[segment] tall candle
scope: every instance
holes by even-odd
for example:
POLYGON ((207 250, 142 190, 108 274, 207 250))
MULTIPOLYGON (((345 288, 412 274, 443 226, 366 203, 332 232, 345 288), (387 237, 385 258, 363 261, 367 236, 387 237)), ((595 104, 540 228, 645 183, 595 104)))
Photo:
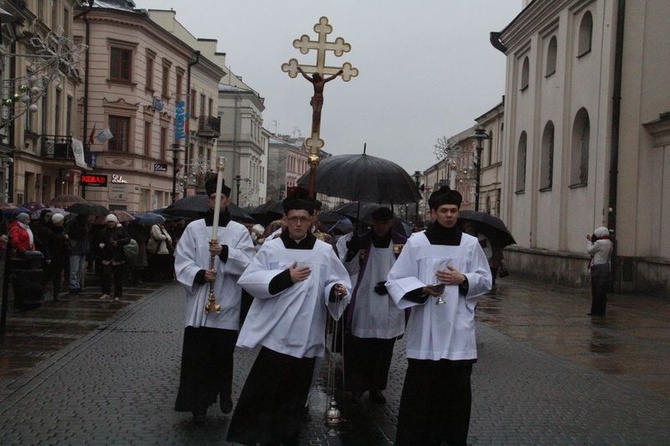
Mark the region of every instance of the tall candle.
POLYGON ((217 183, 215 199, 215 204, 213 220, 212 236, 211 241, 218 241, 217 231, 218 231, 219 216, 221 204, 221 198, 223 179, 223 174, 225 166, 225 157, 219 157, 217 172, 217 183))

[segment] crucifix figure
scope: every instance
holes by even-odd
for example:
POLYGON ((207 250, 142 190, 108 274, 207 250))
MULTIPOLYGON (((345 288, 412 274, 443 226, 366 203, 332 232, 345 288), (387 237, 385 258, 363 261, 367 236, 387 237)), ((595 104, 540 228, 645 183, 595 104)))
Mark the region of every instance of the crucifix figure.
POLYGON ((325 84, 326 83, 334 79, 344 72, 341 70, 331 76, 324 78, 317 72, 313 73, 311 77, 304 72, 302 68, 299 65, 297 68, 303 77, 313 84, 314 92, 310 104, 313 110, 312 117, 312 131, 320 129, 321 112, 324 99, 323 93, 325 84))
POLYGON ((318 151, 324 144, 320 137, 320 129, 321 115, 324 99, 324 87, 326 83, 340 76, 346 82, 358 75, 358 70, 347 62, 340 67, 325 66, 326 51, 332 51, 338 58, 344 53, 350 51, 351 47, 343 38, 339 37, 332 41, 327 40, 328 34, 332 33, 332 26, 329 25, 327 17, 321 17, 318 23, 314 26, 314 30, 318 35, 318 40, 314 41, 310 39, 308 35, 302 35, 300 39, 295 39, 292 45, 305 55, 311 50, 316 50, 317 61, 315 65, 299 64, 295 57, 282 65, 282 71, 286 72, 291 78, 295 78, 299 73, 314 86, 314 94, 310 102, 312 109, 312 126, 310 138, 305 141, 305 145, 311 150, 310 162, 318 163, 318 151))

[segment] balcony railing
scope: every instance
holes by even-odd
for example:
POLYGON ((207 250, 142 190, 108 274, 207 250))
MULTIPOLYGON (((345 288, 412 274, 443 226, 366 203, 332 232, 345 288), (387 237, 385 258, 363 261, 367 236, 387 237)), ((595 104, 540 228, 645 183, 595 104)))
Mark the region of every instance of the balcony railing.
MULTIPOLYGON (((58 161, 66 161, 75 160, 73 149, 72 138, 71 136, 48 135, 41 135, 41 149, 40 154, 43 159, 58 161)), ((87 146, 84 146, 84 160, 89 167, 95 167, 95 161, 94 157, 87 146)))
POLYGON ((41 138, 41 157, 45 159, 60 160, 73 160, 74 156, 72 148, 72 136, 42 135, 41 138))
POLYGON ((220 117, 208 116, 201 116, 198 120, 198 136, 209 138, 216 138, 220 136, 220 130, 221 124, 220 117))

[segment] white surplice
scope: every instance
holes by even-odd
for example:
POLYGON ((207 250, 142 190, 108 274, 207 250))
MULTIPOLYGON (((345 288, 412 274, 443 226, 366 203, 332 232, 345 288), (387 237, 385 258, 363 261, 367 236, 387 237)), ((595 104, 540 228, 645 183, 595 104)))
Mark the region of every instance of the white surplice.
POLYGON ((409 238, 402 251, 388 275, 387 287, 391 296, 400 309, 411 308, 411 314, 407 330, 407 358, 437 360, 443 359, 456 360, 476 359, 477 355, 475 333, 475 308, 478 297, 490 291, 492 284, 492 277, 487 259, 477 239, 463 232, 459 246, 432 245, 424 233, 415 233, 409 238), (440 269, 444 269, 449 264, 467 277, 470 289, 465 297, 459 293, 459 286, 447 286, 442 294, 445 304, 436 304, 437 297, 429 297, 426 303, 420 305, 405 298, 406 294, 424 286, 437 283, 435 272, 440 269))
POLYGON ((389 271, 395 262, 394 245, 392 238, 387 247, 378 248, 370 241, 371 245, 367 255, 365 270, 361 272, 359 253, 346 263, 347 248, 346 244, 351 240, 353 232, 338 239, 337 246, 340 257, 350 275, 353 287, 360 281, 357 289, 350 329, 352 334, 357 337, 363 338, 391 339, 403 335, 405 328, 405 312, 397 307, 389 295, 380 295, 373 291, 378 282, 385 282, 389 271))
POLYGON ((192 221, 187 226, 175 249, 175 268, 176 278, 186 290, 186 305, 185 326, 238 330, 241 299, 241 289, 237 284, 237 280, 250 263, 255 253, 254 245, 246 227, 234 221, 229 221, 226 226, 219 226, 217 233, 219 244, 228 246, 228 259, 223 263, 217 255, 214 259, 214 268, 217 273, 213 288, 216 301, 221 307, 220 314, 212 310, 205 314, 204 310, 209 294, 209 283, 201 284, 194 284, 194 278, 201 269, 210 269, 210 260, 209 243, 212 238, 212 226, 206 226, 205 219, 192 221))
POLYGON ((251 306, 239 335, 237 346, 247 348, 254 348, 261 345, 277 352, 298 358, 309 357, 323 357, 325 350, 325 329, 328 312, 334 319, 339 319, 350 300, 351 286, 347 272, 335 254, 331 245, 316 239, 313 249, 286 249, 282 237, 265 242, 257 253, 249 267, 240 278, 238 283, 255 298, 251 306), (269 293, 269 284, 274 277, 288 269, 296 261, 299 267, 309 266, 311 273, 307 280, 298 282, 274 295, 269 293), (341 302, 329 302, 330 289, 337 283, 344 285, 349 293, 341 302))

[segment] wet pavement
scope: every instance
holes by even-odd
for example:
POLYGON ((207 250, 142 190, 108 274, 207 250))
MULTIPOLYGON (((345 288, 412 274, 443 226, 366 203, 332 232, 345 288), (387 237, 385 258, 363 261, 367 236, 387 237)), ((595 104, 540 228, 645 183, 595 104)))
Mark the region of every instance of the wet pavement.
MULTIPOLYGON (((670 443, 670 300, 648 296, 611 294, 606 319, 592 319, 586 315, 590 307, 589 291, 563 288, 509 276, 499 282, 497 292, 480 300, 478 311, 478 338, 479 360, 473 372, 473 408, 469 444, 666 444, 670 443)), ((99 302, 99 287, 90 279, 86 292, 60 302, 48 302, 32 312, 8 314, 7 332, 0 339, 0 437, 3 444, 224 444, 229 418, 212 407, 205 427, 195 428, 187 415, 171 410, 177 386, 181 345, 183 304, 181 288, 173 284, 153 283, 127 287, 122 303, 99 302)), ((329 399, 328 361, 322 362, 322 373, 314 390, 301 444, 336 445, 392 445, 405 365, 403 340, 397 344, 384 406, 365 401, 355 404, 338 399, 345 421, 334 429, 322 423, 329 399)), ((235 355, 234 402, 257 352, 238 350, 235 355)))

